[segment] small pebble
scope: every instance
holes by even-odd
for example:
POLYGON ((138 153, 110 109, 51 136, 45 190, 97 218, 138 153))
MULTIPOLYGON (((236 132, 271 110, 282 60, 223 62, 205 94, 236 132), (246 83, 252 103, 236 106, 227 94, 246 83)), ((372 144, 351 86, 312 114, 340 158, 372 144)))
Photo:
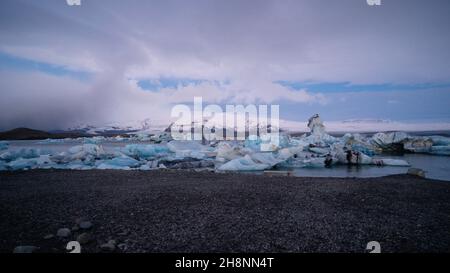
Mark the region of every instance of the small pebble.
POLYGON ((116 245, 116 241, 114 240, 109 240, 108 243, 104 244, 103 243, 100 247, 101 250, 111 252, 115 250, 116 245))
POLYGON ((48 240, 54 238, 54 235, 53 234, 49 234, 43 237, 45 238, 43 239, 48 240))
POLYGON ((39 248, 35 246, 18 246, 14 248, 13 253, 18 253, 23 254, 32 253, 36 252, 39 248))
POLYGON ((93 236, 89 233, 83 233, 81 234, 77 237, 77 241, 81 244, 86 244, 92 241, 93 240, 93 236))
POLYGON ((89 221, 84 221, 80 223, 79 226, 82 229, 86 229, 84 230, 92 228, 93 224, 89 221))
POLYGON ((62 238, 69 237, 71 234, 71 230, 67 228, 62 228, 57 231, 57 236, 60 237, 64 237, 62 238))

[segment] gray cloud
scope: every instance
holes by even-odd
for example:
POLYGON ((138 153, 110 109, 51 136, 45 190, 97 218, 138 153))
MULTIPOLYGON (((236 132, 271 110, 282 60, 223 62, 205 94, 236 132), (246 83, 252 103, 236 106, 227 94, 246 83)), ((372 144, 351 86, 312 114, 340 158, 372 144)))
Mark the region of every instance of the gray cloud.
POLYGON ((0 73, 1 91, 0 127, 5 128, 19 124, 50 128, 69 125, 75 122, 102 122, 107 120, 130 119, 158 115, 162 117, 168 113, 168 104, 183 101, 190 101, 193 94, 202 95, 210 101, 240 102, 289 100, 299 103, 324 103, 324 96, 291 90, 272 83, 277 80, 377 83, 394 82, 398 83, 447 81, 450 77, 450 28, 450 2, 443 0, 424 1, 384 0, 381 7, 370 7, 362 0, 336 1, 317 0, 299 1, 240 1, 236 0, 194 1, 105 1, 83 0, 81 7, 68 7, 64 0, 7 0, 1 2, 0 17, 0 51, 20 57, 64 66, 71 70, 91 71, 94 75, 92 82, 80 83, 68 78, 57 78, 43 75, 9 71, 0 73), (189 86, 180 90, 162 90, 158 93, 144 92, 135 85, 134 80, 161 76, 204 79, 214 81, 231 81, 230 86, 220 88, 212 85, 189 86), (39 119, 34 113, 41 113, 39 119))

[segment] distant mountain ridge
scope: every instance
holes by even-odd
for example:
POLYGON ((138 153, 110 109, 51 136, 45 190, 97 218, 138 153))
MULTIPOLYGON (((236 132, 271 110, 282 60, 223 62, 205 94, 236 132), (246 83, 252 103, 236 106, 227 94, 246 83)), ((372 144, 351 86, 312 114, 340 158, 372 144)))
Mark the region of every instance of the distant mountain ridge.
POLYGON ((83 133, 71 132, 52 133, 44 131, 31 129, 27 128, 18 128, 4 132, 0 132, 0 140, 30 140, 53 139, 74 138, 81 137, 89 137, 93 135, 83 133))

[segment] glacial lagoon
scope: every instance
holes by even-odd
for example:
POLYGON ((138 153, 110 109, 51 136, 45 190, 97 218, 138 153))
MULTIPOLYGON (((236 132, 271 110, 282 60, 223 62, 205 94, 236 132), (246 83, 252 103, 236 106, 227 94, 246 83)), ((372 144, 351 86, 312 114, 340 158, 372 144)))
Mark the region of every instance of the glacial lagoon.
MULTIPOLYGON (((279 170, 291 170, 294 176, 305 177, 354 177, 358 178, 373 177, 379 177, 388 175, 405 174, 410 167, 386 166, 363 165, 359 166, 335 165, 329 168, 316 168, 312 167, 292 168, 288 169, 279 168, 279 170)), ((411 166, 411 168, 419 168, 425 170, 427 178, 439 180, 450 181, 450 156, 445 156, 422 154, 407 154, 401 155, 377 155, 373 158, 389 158, 406 160, 411 166)), ((83 144, 83 140, 70 139, 72 140, 56 141, 28 140, 22 141, 9 141, 9 146, 8 151, 18 151, 24 148, 49 150, 53 153, 60 153, 68 150, 74 146, 83 144)), ((134 144, 152 144, 151 142, 135 141, 111 141, 105 140, 100 143, 106 153, 112 153, 117 150, 123 148, 127 145, 134 144)), ((263 172, 255 171, 254 174, 260 174, 263 172)))

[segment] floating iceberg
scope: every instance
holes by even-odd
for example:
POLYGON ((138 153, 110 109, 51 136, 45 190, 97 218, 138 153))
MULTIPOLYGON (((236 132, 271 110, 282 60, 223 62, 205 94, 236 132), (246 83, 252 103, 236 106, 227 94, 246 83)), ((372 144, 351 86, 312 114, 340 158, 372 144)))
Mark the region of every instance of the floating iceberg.
POLYGON ((226 161, 236 159, 241 157, 245 155, 245 153, 242 146, 241 148, 238 144, 230 142, 220 142, 217 147, 216 150, 217 155, 216 156, 216 160, 221 161, 226 161))
POLYGON ((64 152, 57 154, 51 155, 50 159, 55 162, 59 164, 65 164, 77 161, 82 162, 87 165, 92 165, 96 160, 101 159, 107 159, 113 157, 113 155, 108 154, 104 151, 103 147, 93 144, 84 144, 69 148, 68 152, 64 152))
POLYGON ((429 137, 433 143, 433 146, 450 146, 450 139, 449 137, 437 136, 433 136, 429 137))
POLYGON ((139 161, 130 157, 124 155, 122 156, 113 158, 113 159, 103 161, 99 161, 96 163, 100 163, 95 167, 98 169, 108 169, 125 170, 129 170, 129 169, 138 167, 143 164, 139 161))
POLYGON ((158 157, 164 156, 165 155, 169 152, 169 148, 167 146, 159 145, 147 144, 149 145, 137 144, 130 144, 132 145, 127 145, 122 149, 120 149, 121 152, 126 155, 132 157, 136 159, 147 159, 145 160, 152 159, 158 157))
POLYGON ((0 141, 0 151, 8 149, 9 143, 5 141, 0 141))
POLYGON ((64 139, 47 139, 39 141, 38 144, 58 144, 70 141, 72 141, 72 139, 70 138, 66 138, 64 139))
POLYGON ((254 162, 262 164, 265 164, 271 167, 273 167, 278 164, 284 161, 284 160, 276 158, 273 153, 267 152, 262 152, 260 153, 255 153, 250 155, 251 158, 254 162))
POLYGON ((404 160, 396 159, 373 159, 372 162, 373 165, 384 166, 394 166, 405 167, 409 167, 410 165, 409 163, 404 160))
POLYGON ((155 160, 147 162, 146 163, 140 166, 139 170, 145 171, 158 169, 159 167, 159 162, 158 160, 155 160))
POLYGON ((383 151, 380 149, 368 143, 367 142, 365 138, 360 134, 356 133, 357 134, 351 134, 347 133, 342 137, 341 142, 344 146, 354 151, 360 152, 370 156, 372 156, 383 151))
POLYGON ((6 162, 0 160, 0 171, 5 171, 9 169, 7 168, 8 166, 6 162))
POLYGON ((311 131, 309 135, 308 134, 303 136, 302 137, 302 141, 311 144, 318 146, 326 146, 338 141, 338 139, 326 133, 324 124, 322 122, 319 115, 317 114, 316 114, 308 120, 308 127, 309 127, 311 131))
POLYGON ((203 145, 198 142, 194 141, 173 141, 167 143, 167 147, 171 152, 175 153, 177 158, 187 158, 204 159, 210 157, 215 156, 214 149, 208 146, 203 145))
POLYGON ((372 137, 369 142, 372 145, 377 148, 381 149, 383 151, 402 151, 404 142, 405 142, 410 138, 407 133, 401 132, 393 132, 391 133, 378 133, 373 136, 372 137))
POLYGON ((77 170, 90 170, 94 169, 94 167, 90 165, 87 165, 80 161, 75 161, 67 164, 59 165, 56 166, 55 169, 60 169, 77 170))
POLYGON ((450 145, 448 146, 435 146, 431 147, 431 152, 429 153, 436 155, 450 155, 450 145))
POLYGON ((8 169, 10 169, 14 171, 19 170, 27 170, 31 169, 37 165, 37 163, 35 159, 30 159, 20 158, 8 163, 8 169))
POLYGON ((150 137, 150 140, 155 142, 156 143, 166 143, 172 141, 173 139, 170 132, 164 131, 165 132, 158 133, 150 137))
POLYGON ((96 137, 92 137, 84 138, 83 142, 86 144, 98 144, 106 140, 106 138, 102 136, 94 136, 96 137))
POLYGON ((410 139, 403 144, 403 147, 405 151, 417 153, 430 153, 433 145, 434 144, 432 140, 433 139, 428 138, 418 137, 419 138, 414 138, 410 139))
POLYGON ((0 155, 0 160, 7 161, 7 162, 22 158, 23 159, 39 158, 41 155, 47 155, 52 154, 50 150, 41 149, 27 148, 22 148, 18 150, 9 150, 5 152, 0 155))
POLYGON ((218 170, 223 171, 260 171, 272 168, 270 164, 258 163, 252 160, 252 159, 249 155, 245 155, 245 156, 240 158, 234 159, 222 165, 218 168, 218 170))

